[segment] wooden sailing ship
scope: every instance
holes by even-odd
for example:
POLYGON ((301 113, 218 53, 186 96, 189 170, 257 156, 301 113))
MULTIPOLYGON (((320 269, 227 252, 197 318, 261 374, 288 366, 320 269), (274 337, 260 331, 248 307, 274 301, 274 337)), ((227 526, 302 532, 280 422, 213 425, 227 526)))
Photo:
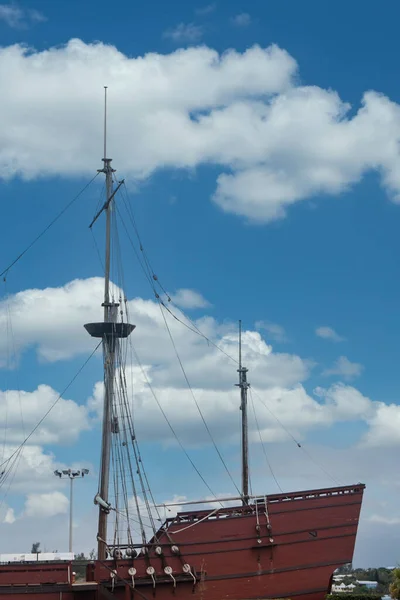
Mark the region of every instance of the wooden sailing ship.
POLYGON ((181 503, 177 515, 156 526, 157 505, 151 494, 136 437, 126 385, 123 347, 136 327, 129 322, 128 306, 123 296, 115 299, 110 287, 112 213, 117 193, 123 182, 114 182, 114 171, 107 156, 105 144, 102 172, 105 176, 106 200, 91 225, 104 213, 106 222, 104 321, 84 325, 89 334, 102 341, 104 360, 104 403, 99 487, 95 499, 98 509, 97 559, 88 564, 85 582, 73 582, 71 561, 0 564, 0 596, 19 600, 29 595, 39 600, 107 599, 116 598, 149 600, 155 598, 159 600, 262 600, 282 598, 298 598, 302 600, 322 600, 329 591, 334 570, 344 564, 352 561, 364 488, 364 484, 252 497, 249 492, 247 397, 249 386, 239 351, 239 382, 242 423, 242 485, 237 499, 229 497, 229 506, 221 499, 181 503), (114 480, 123 487, 122 494, 115 490, 114 501, 110 500, 110 472, 124 468, 114 480), (110 516, 114 517, 114 529, 110 534, 110 516), (135 533, 131 524, 133 517, 139 531, 135 533))

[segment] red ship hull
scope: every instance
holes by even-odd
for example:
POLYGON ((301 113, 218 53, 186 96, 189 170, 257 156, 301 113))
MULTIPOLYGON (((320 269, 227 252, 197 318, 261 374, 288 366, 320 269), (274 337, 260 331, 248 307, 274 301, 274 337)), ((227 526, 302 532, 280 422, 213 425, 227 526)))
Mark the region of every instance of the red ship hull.
MULTIPOLYGON (((301 600, 322 600, 329 591, 334 570, 344 564, 352 561, 364 488, 362 484, 357 485, 270 496, 256 501, 249 506, 179 513, 176 518, 168 520, 148 546, 148 552, 132 559, 97 561, 88 565, 87 584, 63 586, 63 599, 120 598, 171 600, 260 600, 297 597, 301 600)), ((41 585, 41 589, 21 589, 21 598, 29 592, 47 600, 61 598, 53 582, 41 585)), ((9 595, 18 600, 17 581, 5 581, 0 566, 0 595, 9 595)))

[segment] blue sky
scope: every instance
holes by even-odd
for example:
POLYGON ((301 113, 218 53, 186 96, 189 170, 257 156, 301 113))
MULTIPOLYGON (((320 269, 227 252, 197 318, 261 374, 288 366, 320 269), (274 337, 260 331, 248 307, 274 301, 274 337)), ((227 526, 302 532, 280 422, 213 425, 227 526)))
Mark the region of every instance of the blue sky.
MULTIPOLYGON (((125 176, 145 247, 160 279, 171 294, 180 289, 197 290, 210 304, 188 308, 192 318, 213 317, 210 335, 218 341, 241 318, 247 331, 263 336, 256 343, 271 344, 278 363, 257 365, 248 338, 250 379, 259 393, 269 395, 273 386, 287 391, 301 387, 318 403, 338 402, 335 390, 350 392, 328 426, 308 425, 296 432, 335 477, 348 483, 368 479, 369 491, 360 535, 365 542, 381 531, 400 527, 400 515, 393 501, 398 485, 391 472, 400 439, 394 434, 383 444, 385 422, 376 418, 377 402, 394 405, 391 423, 400 422, 397 352, 399 333, 398 229, 400 225, 400 208, 395 202, 398 192, 399 92, 397 80, 397 25, 400 9, 393 0, 379 11, 375 3, 267 2, 168 3, 118 3, 34 0, 0 8, 0 28, 3 52, 0 56, 0 79, 7 90, 3 102, 2 214, 1 271, 86 183, 100 166, 102 85, 109 84, 110 150, 119 176, 125 176), (274 123, 265 138, 257 115, 274 99, 295 97, 296 102, 287 109, 293 124, 282 130, 274 123), (220 53, 235 49, 234 70, 222 65, 217 84, 200 50, 201 45, 220 53), (193 148, 186 129, 174 131, 172 121, 181 111, 189 116, 190 127, 204 126, 197 145, 213 132, 206 149, 193 148), (147 53, 170 56, 170 65, 161 75, 149 58, 138 86, 129 83, 130 75, 147 53), (192 74, 171 75, 179 48, 194 48, 186 60, 194 62, 192 74), (285 53, 273 58, 251 54, 243 72, 239 67, 247 48, 277 46, 285 53), (10 45, 23 44, 31 49, 18 61, 10 62, 10 45), (348 413, 357 403, 354 393, 368 399, 353 418, 348 413), (358 447, 370 430, 376 433, 375 446, 358 447), (366 113, 359 113, 363 95, 370 90, 380 93, 366 102, 366 113), (149 94, 157 77, 173 84, 149 94), (97 42, 113 46, 125 57, 108 54, 97 42), (212 100, 195 100, 213 88, 221 86, 212 100), (352 370, 337 369, 338 357, 346 357, 352 370), (266 382, 263 369, 285 374, 266 382), (62 50, 74 37, 81 40, 81 46, 62 50), (315 334, 319 327, 332 328, 327 338, 315 334), (230 121, 216 123, 223 108, 230 121), (281 173, 292 185, 289 191, 282 186, 281 173), (285 334, 277 335, 270 324, 280 325, 285 334), (267 212, 274 206, 283 207, 282 214, 267 212), (198 76, 199 90, 188 99, 198 76), (200 119, 211 115, 215 121, 206 125, 200 119), (162 110, 174 107, 165 122, 162 110), (245 72, 255 68, 250 84, 245 72), (253 112, 232 113, 239 106, 253 112), (301 141, 296 118, 304 127, 301 141), (379 480, 377 473, 383 463, 386 469, 379 480), (328 392, 312 395, 319 386, 328 392), (26 67, 30 55, 38 59, 26 67)), ((75 279, 87 280, 103 275, 88 227, 100 196, 97 181, 10 272, 1 289, 2 310, 15 305, 16 293, 31 289, 61 288, 75 279)), ((21 390, 32 392, 42 383, 60 392, 90 351, 68 326, 80 322, 55 312, 46 316, 46 291, 30 310, 42 310, 44 334, 26 318, 18 331, 18 309, 11 318, 21 345, 18 370, 0 369, 0 390, 21 390), (70 355, 59 360, 49 357, 55 346, 50 331, 69 336, 70 355), (42 347, 50 348, 45 358, 38 356, 42 347)), ((203 493, 178 451, 148 438, 143 444, 160 498, 203 493), (181 465, 180 475, 172 485, 158 465, 161 452, 167 462, 181 465), (184 488, 187 478, 192 478, 190 492, 184 488)), ((330 484, 321 470, 301 459, 291 441, 269 439, 271 459, 288 489, 330 484), (285 470, 286 459, 294 466, 285 470)), ((52 458, 48 464, 88 462, 95 474, 99 433, 98 423, 91 420, 89 427, 39 451, 52 458)), ((22 477, 18 488, 11 489, 6 502, 18 519, 0 526, 19 528, 15 544, 30 544, 23 532, 24 519, 39 517, 26 499, 31 481, 22 477)), ((125 239, 127 297, 152 299, 149 287, 125 239)), ((66 396, 84 408, 96 382, 101 379, 101 360, 94 359, 66 396)), ((381 557, 361 543, 357 557, 362 564, 395 563, 399 557, 392 533, 381 557)), ((201 434, 193 456, 210 471, 210 478, 217 486, 221 471, 201 434)), ((253 448, 257 488, 276 492, 265 473, 259 444, 253 448)), ((239 477, 238 445, 221 437, 221 443, 235 476, 239 477)), ((76 293, 90 316, 90 303, 100 302, 89 284, 76 293)), ((82 501, 90 512, 96 476, 80 485, 82 501)), ((54 481, 44 481, 32 494, 52 494, 54 481)), ((236 381, 235 366, 225 365, 227 380, 236 381)), ((225 381, 213 390, 235 394, 225 381)), ((103 222, 97 222, 95 235, 101 245, 103 222)), ((61 538, 63 514, 54 514, 61 538)), ((163 385, 184 386, 174 376, 163 385)), ((214 396, 209 401, 210 419, 216 407, 214 396)), ((170 365, 169 359, 162 357, 152 365, 170 365)), ((202 389, 193 365, 194 385, 202 389)), ((33 420, 42 415, 40 399, 33 420)), ((219 492, 232 492, 226 481, 219 492)), ((146 357, 152 354, 140 337, 146 357)), ((192 347, 182 336, 182 348, 192 347)), ((87 513, 82 509, 76 518, 84 519, 87 513)))

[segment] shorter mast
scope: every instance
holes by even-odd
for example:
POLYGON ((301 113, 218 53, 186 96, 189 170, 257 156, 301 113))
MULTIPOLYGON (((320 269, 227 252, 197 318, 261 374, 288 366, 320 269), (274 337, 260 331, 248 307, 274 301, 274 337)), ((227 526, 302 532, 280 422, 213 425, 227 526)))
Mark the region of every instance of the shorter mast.
POLYGON ((247 391, 250 385, 247 381, 247 375, 248 369, 242 366, 242 323, 240 319, 239 324, 239 367, 238 371, 239 375, 239 384, 235 384, 240 388, 241 396, 241 402, 240 409, 242 412, 242 497, 243 505, 247 505, 249 500, 249 471, 248 448, 248 427, 247 404, 247 391))

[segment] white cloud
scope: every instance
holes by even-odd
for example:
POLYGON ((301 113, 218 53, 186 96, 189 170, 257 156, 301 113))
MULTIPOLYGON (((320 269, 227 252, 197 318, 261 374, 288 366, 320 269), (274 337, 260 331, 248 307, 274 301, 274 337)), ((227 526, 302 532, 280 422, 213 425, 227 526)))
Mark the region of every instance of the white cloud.
POLYGON ((184 309, 208 308, 211 304, 198 292, 194 290, 188 289, 179 289, 176 293, 171 296, 171 298, 176 305, 184 309))
POLYGON ((205 16, 215 12, 216 8, 216 3, 212 3, 196 9, 195 10, 196 15, 201 16, 205 16))
POLYGON ((400 446, 400 405, 396 404, 392 404, 388 405, 383 403, 377 403, 377 408, 376 410, 369 420, 369 429, 364 438, 364 444, 375 447, 400 446))
POLYGON ((315 391, 315 395, 323 399, 326 407, 337 420, 353 420, 364 421, 367 427, 367 430, 361 439, 360 446, 364 448, 366 447, 377 448, 394 447, 400 445, 400 404, 386 404, 380 401, 374 401, 365 396, 354 387, 342 384, 336 384, 327 389, 318 387, 315 391))
POLYGON ((286 52, 273 45, 265 50, 255 46, 241 54, 232 50, 221 55, 205 46, 177 51, 168 55, 149 54, 141 58, 128 58, 112 47, 101 44, 86 44, 79 40, 72 40, 65 46, 39 52, 18 45, 2 48, 0 52, 0 82, 6 91, 0 99, 0 108, 9 118, 0 133, 0 166, 3 177, 93 174, 101 145, 101 129, 98 125, 102 110, 102 98, 99 92, 106 79, 110 90, 109 145, 117 168, 138 178, 148 177, 157 168, 192 168, 202 163, 216 163, 229 168, 259 161, 256 154, 265 155, 258 136, 248 136, 247 123, 236 119, 235 113, 242 104, 253 115, 252 99, 261 96, 267 98, 288 88, 296 70, 296 63, 286 52), (60 143, 64 149, 63 157, 58 156, 60 143), (72 96, 68 93, 73 86, 75 92, 72 96))
POLYGON ((246 27, 250 25, 252 20, 250 14, 244 12, 239 14, 232 18, 232 23, 237 26, 242 27, 246 27))
POLYGON ((326 326, 323 326, 319 327, 315 330, 315 334, 319 337, 336 342, 340 342, 345 340, 345 338, 339 335, 333 328, 326 326))
POLYGON ((169 29, 164 32, 163 36, 172 40, 176 43, 184 43, 188 42, 191 43, 198 42, 202 38, 203 34, 203 28, 200 26, 193 23, 179 23, 175 28, 169 29))
MULTIPOLYGON (((255 406, 262 437, 268 444, 268 452, 278 479, 285 490, 304 489, 331 483, 315 463, 320 463, 338 479, 350 482, 366 479, 379 489, 388 479, 391 491, 400 480, 395 473, 395 457, 392 449, 399 445, 400 407, 372 400, 352 386, 342 384, 316 389, 313 395, 303 385, 312 368, 312 363, 298 356, 274 351, 259 332, 244 330, 243 335, 243 362, 249 369, 249 380, 252 384, 249 416, 253 474, 253 484, 262 491, 271 491, 272 482, 265 482, 266 466, 256 458, 260 452, 259 437, 252 411, 252 399, 255 406), (290 441, 286 429, 303 442, 311 430, 337 427, 331 433, 340 437, 340 423, 361 423, 365 429, 360 445, 346 450, 326 447, 308 450, 316 461, 311 461, 290 441), (279 420, 283 428, 264 406, 263 401, 279 420), (288 454, 291 447, 296 456, 288 454)), ((38 444, 73 442, 93 423, 89 416, 102 410, 103 384, 98 382, 85 408, 68 399, 59 414, 50 414, 34 444, 25 447, 11 487, 13 494, 28 494, 23 512, 8 513, 9 522, 4 522, 8 507, 0 515, 0 535, 7 535, 16 551, 36 538, 55 548, 62 535, 57 514, 67 511, 66 483, 53 476, 53 471, 60 466, 56 459, 56 446, 50 452, 38 444), (32 516, 41 511, 54 515, 54 525, 38 537, 36 532, 44 531, 45 516, 32 516), (77 421, 76 428, 69 429, 71 422, 77 421), (29 522, 29 540, 26 533, 29 522)), ((103 282, 100 278, 76 281, 59 288, 28 290, 8 299, 14 328, 20 317, 27 313, 25 324, 18 332, 18 346, 21 352, 27 346, 37 348, 40 360, 71 357, 87 349, 80 347, 91 343, 82 326, 82 321, 100 319, 103 282), (58 345, 60 337, 68 348, 65 356, 58 345), (33 311, 30 302, 36 303, 37 311, 33 311), (57 319, 57 330, 52 326, 57 319)), ((159 400, 181 439, 190 449, 210 443, 173 352, 159 307, 155 302, 137 298, 129 302, 131 320, 137 325, 132 340, 159 400)), ((240 416, 236 365, 215 348, 176 322, 167 314, 167 319, 196 397, 215 438, 230 461, 236 460, 240 416)), ((127 367, 128 391, 134 389, 135 424, 141 442, 152 441, 163 442, 166 454, 174 440, 153 398, 140 367, 127 367)), ((220 323, 208 316, 195 322, 205 334, 231 356, 237 357, 237 324, 220 323)), ((48 386, 39 386, 36 391, 22 393, 21 399, 26 430, 40 417, 58 393, 48 386)), ((8 391, 10 434, 18 441, 22 436, 18 393, 8 391)), ((95 537, 95 513, 77 531, 77 542, 90 551, 95 537)), ((365 540, 378 524, 372 519, 361 526, 361 540, 365 540)), ((226 496, 232 491, 219 479, 211 483, 214 490, 226 496)), ((366 517, 383 513, 372 502, 367 505, 366 517)), ((387 511, 387 519, 396 519, 398 514, 396 506, 387 511)), ((10 444, 6 448, 6 457, 16 448, 10 444)), ((172 498, 170 489, 163 498, 172 498)), ((0 401, 0 406, 4 405, 5 394, 0 401)), ((0 319, 5 306, 0 307, 0 319)))
MULTIPOLYGON (((310 430, 323 427, 330 428, 336 423, 356 421, 364 423, 369 432, 362 440, 364 446, 373 446, 377 435, 375 421, 382 409, 383 403, 371 400, 354 387, 342 384, 333 385, 326 389, 316 388, 313 396, 307 393, 303 385, 292 383, 291 388, 274 384, 274 380, 267 377, 261 382, 259 376, 261 369, 254 364, 255 356, 247 349, 244 363, 253 365, 248 378, 252 384, 257 374, 256 384, 251 394, 257 416, 257 427, 251 408, 249 418, 250 440, 255 443, 259 443, 259 426, 262 439, 268 443, 287 441, 289 430, 297 439, 304 439, 310 430)), ((150 382, 155 394, 181 440, 188 445, 208 444, 209 439, 199 419, 198 411, 188 389, 172 383, 179 380, 176 374, 167 372, 161 377, 157 366, 146 365, 144 375, 138 367, 127 369, 128 390, 135 390, 133 400, 135 407, 135 423, 143 441, 148 440, 171 443, 175 441, 146 383, 150 382)), ((205 385, 192 387, 205 419, 219 443, 237 443, 239 438, 238 413, 239 400, 237 390, 228 388, 230 381, 223 371, 229 370, 229 365, 216 361, 216 355, 211 354, 207 372, 212 382, 217 380, 218 373, 224 373, 225 385, 205 385)), ((101 413, 102 408, 103 388, 100 382, 96 384, 91 400, 91 408, 101 413)), ((399 437, 386 442, 387 445, 399 443, 399 437)), ((400 406, 396 410, 400 418, 400 406)))
POLYGON ((3 521, 3 523, 9 524, 13 524, 14 523, 16 519, 13 508, 9 507, 6 511, 3 521))
POLYGON ((370 417, 374 414, 375 407, 380 405, 377 401, 376 404, 354 387, 342 384, 335 384, 326 389, 318 387, 314 390, 315 395, 323 399, 328 410, 332 414, 336 414, 338 420, 359 420, 368 421, 370 417))
MULTIPOLYGON (((143 365, 144 372, 137 366, 127 368, 126 373, 128 391, 134 390, 133 401, 135 408, 135 423, 141 439, 169 443, 176 443, 148 385, 149 382, 158 400, 181 440, 188 445, 208 444, 210 440, 202 424, 197 407, 183 377, 176 359, 170 363, 164 359, 163 364, 143 365)), ((250 367, 250 380, 256 376, 262 398, 287 426, 292 426, 299 434, 319 423, 331 421, 331 415, 321 416, 319 404, 309 397, 300 384, 291 390, 278 385, 297 381, 308 372, 299 358, 286 355, 274 355, 255 332, 245 332, 243 336, 243 362, 250 367), (302 410, 301 418, 296 414, 302 410), (258 349, 264 350, 263 355, 258 349)), ((238 438, 239 394, 234 384, 237 379, 236 366, 230 364, 218 350, 209 350, 206 345, 200 354, 195 354, 189 359, 190 349, 181 355, 194 395, 209 426, 219 443, 236 442, 238 438)), ((269 441, 285 439, 287 435, 263 405, 257 404, 257 411, 263 431, 263 438, 269 441)), ((101 415, 103 403, 103 382, 97 382, 89 402, 90 409, 101 415)), ((228 351, 231 346, 224 340, 218 345, 228 351)), ((255 424, 251 418, 250 431, 255 430, 255 424)))
POLYGON ((32 289, 26 290, 0 302, 0 331, 8 331, 10 318, 12 323, 13 340, 4 335, 0 337, 0 365, 6 366, 9 345, 18 352, 30 346, 36 346, 38 355, 41 360, 51 362, 69 358, 76 354, 78 339, 82 342, 82 352, 87 352, 94 348, 93 341, 83 328, 84 323, 101 320, 101 300, 103 293, 103 279, 93 278, 84 282, 77 280, 59 288, 48 288, 44 290, 32 289), (54 323, 68 335, 62 340, 62 335, 58 336, 54 323))
MULTIPOLYGON (((369 445, 398 443, 396 420, 400 414, 400 408, 368 399, 352 386, 334 385, 327 389, 317 388, 315 398, 309 395, 301 383, 307 379, 314 364, 296 355, 275 352, 256 331, 243 331, 243 364, 249 368, 249 380, 285 426, 301 437, 311 428, 347 420, 364 421, 369 430, 363 442, 369 445)), ((40 359, 53 360, 67 358, 88 350, 93 342, 82 327, 82 322, 101 319, 101 307, 98 299, 102 297, 103 281, 100 277, 72 282, 61 288, 50 288, 43 290, 27 290, 9 298, 8 303, 18 348, 22 351, 27 345, 36 347, 40 359), (52 327, 55 318, 58 328, 52 327)), ((193 390, 205 416, 221 439, 232 440, 237 435, 238 395, 235 386, 237 365, 225 355, 236 358, 238 353, 237 324, 220 323, 209 317, 198 318, 195 323, 226 355, 164 313, 193 390)), ((142 363, 146 374, 171 419, 176 421, 177 428, 189 442, 198 443, 206 441, 198 413, 171 344, 160 307, 156 302, 137 298, 128 302, 131 319, 137 326, 131 338, 142 363)), ((98 383, 87 406, 80 406, 72 400, 60 400, 31 441, 36 444, 71 443, 91 426, 90 412, 100 412, 102 402, 102 384, 98 383)), ((8 417, 8 443, 18 443, 22 440, 21 409, 26 431, 34 425, 59 395, 52 388, 43 385, 33 392, 2 391, 2 406, 8 417)), ((128 379, 134 382, 135 400, 140 408, 137 418, 146 436, 169 439, 170 433, 152 397, 139 366, 128 367, 128 379)), ((282 430, 268 412, 260 408, 263 414, 259 419, 266 440, 282 439, 282 430)), ((341 375, 354 376, 358 370, 353 363, 340 361, 341 375)), ((7 306, 0 308, 0 322, 2 316, 7 306)))
POLYGON ((283 343, 287 342, 288 340, 286 333, 283 327, 277 324, 261 320, 255 323, 255 328, 258 329, 265 330, 270 337, 274 340, 278 342, 283 343))
MULTIPOLYGON (((54 404, 59 397, 59 393, 47 385, 41 385, 33 392, 14 390, 0 391, 0 422, 7 425, 6 435, 8 444, 19 444, 24 440, 26 435, 30 433, 44 415, 54 404)), ((72 400, 60 398, 44 421, 33 435, 30 442, 36 444, 73 443, 77 440, 81 432, 89 429, 90 425, 87 407, 79 405, 72 400)))
POLYGON ((390 517, 383 515, 374 514, 368 517, 368 521, 375 523, 392 526, 390 525, 400 525, 400 517, 390 517))
POLYGON ((224 210, 245 216, 254 221, 265 222, 284 217, 290 205, 308 197, 339 194, 361 179, 366 171, 378 168, 382 174, 382 181, 393 201, 398 202, 400 182, 396 175, 399 158, 396 141, 400 135, 400 107, 376 92, 368 92, 363 96, 362 106, 352 119, 346 116, 351 107, 341 101, 337 93, 314 87, 295 87, 274 97, 270 103, 258 102, 239 102, 203 119, 210 127, 215 127, 220 133, 224 132, 224 150, 229 154, 230 147, 231 160, 236 169, 232 174, 221 174, 218 178, 214 199, 224 210), (234 141, 240 129, 242 142, 249 153, 238 155, 234 141), (245 141, 249 131, 253 131, 251 148, 245 141), (367 142, 367 138, 377 140, 374 149, 367 142), (383 146, 383 137, 387 139, 388 147, 383 146))
MULTIPOLYGON (((18 44, 0 49, 1 112, 8 117, 0 133, 0 171, 4 177, 93 174, 101 142, 102 85, 107 81, 110 90, 109 145, 117 169, 141 180, 161 168, 193 169, 201 164, 215 165, 220 169, 213 198, 222 209, 259 223, 283 218, 291 205, 307 198, 339 194, 358 182, 368 171, 377 171, 388 194, 394 202, 400 202, 400 107, 384 95, 368 90, 361 99, 361 106, 352 108, 333 90, 299 85, 296 61, 276 45, 264 49, 256 45, 242 53, 231 50, 221 54, 204 46, 178 50, 168 55, 150 53, 138 58, 128 58, 114 47, 71 40, 67 45, 38 52, 18 44)), ((180 25, 171 37, 199 37, 197 26, 180 25)))
MULTIPOLYGON (((26 290, 8 298, 6 302, 0 303, 0 326, 5 332, 10 315, 14 337, 14 344, 19 353, 30 347, 36 347, 39 359, 52 362, 70 358, 78 354, 91 352, 94 343, 83 327, 83 323, 102 320, 101 302, 104 282, 101 277, 72 281, 61 288, 48 288, 44 290, 26 290)), ((163 385, 179 385, 184 387, 185 383, 174 353, 159 305, 153 301, 137 298, 129 302, 131 320, 136 326, 132 339, 144 365, 157 365, 155 376, 156 382, 163 385)), ((166 313, 166 318, 192 384, 221 389, 232 384, 236 375, 234 363, 229 364, 229 359, 215 348, 209 348, 205 340, 189 331, 166 313)), ((260 385, 291 385, 305 379, 314 364, 295 355, 272 352, 272 347, 267 345, 259 333, 250 331, 243 334, 243 358, 256 372, 260 385)), ((202 317, 195 321, 196 326, 230 355, 236 357, 238 352, 237 324, 221 323, 210 317, 202 317)), ((0 359, 5 367, 7 354, 7 336, 0 336, 0 359)), ((57 392, 45 388, 47 401, 42 405, 47 405, 57 392)), ((76 415, 76 422, 85 425, 84 414, 76 415)), ((113 287, 114 297, 118 298, 120 292, 113 287)))
POLYGON ((56 516, 57 515, 66 513, 69 506, 69 500, 65 495, 57 491, 39 494, 28 494, 26 499, 24 512, 27 517, 43 518, 56 516))
POLYGON ((333 366, 329 369, 325 369, 322 374, 325 376, 337 375, 347 380, 353 379, 361 374, 363 370, 363 366, 359 363, 354 363, 350 361, 346 356, 340 356, 335 362, 333 366))
MULTIPOLYGON (((3 493, 7 495, 10 491, 18 493, 33 493, 46 491, 52 491, 65 488, 67 483, 64 479, 61 480, 53 475, 56 469, 65 469, 69 467, 79 469, 83 466, 89 468, 93 474, 93 468, 87 461, 66 465, 57 461, 54 453, 55 449, 53 446, 52 451, 45 450, 40 446, 27 443, 24 447, 16 462, 11 461, 5 466, 7 470, 11 468, 11 477, 6 479, 2 484, 0 494, 0 501, 3 493)), ((5 444, 4 453, 2 449, 0 465, 3 463, 3 455, 5 460, 13 454, 17 447, 9 444, 5 444)))
POLYGON ((40 12, 34 9, 24 9, 15 4, 0 4, 0 20, 5 22, 9 27, 17 29, 26 27, 35 23, 45 21, 46 19, 40 12))
MULTIPOLYGON (((68 522, 65 513, 68 508, 68 498, 48 494, 36 496, 30 500, 29 507, 32 512, 32 516, 28 516, 23 510, 12 523, 0 523, 0 535, 2 539, 7 539, 7 548, 3 552, 18 553, 29 553, 33 542, 40 541, 41 552, 68 551, 68 522), (40 501, 49 505, 46 511, 46 506, 40 507, 40 501)), ((76 515, 73 522, 79 525, 74 532, 74 552, 85 550, 88 554, 96 544, 97 511, 91 498, 85 498, 84 504, 74 501, 74 511, 76 515)))
POLYGON ((14 5, 8 4, 0 4, 0 20, 4 21, 11 27, 19 27, 20 23, 23 18, 23 13, 21 9, 14 5))

